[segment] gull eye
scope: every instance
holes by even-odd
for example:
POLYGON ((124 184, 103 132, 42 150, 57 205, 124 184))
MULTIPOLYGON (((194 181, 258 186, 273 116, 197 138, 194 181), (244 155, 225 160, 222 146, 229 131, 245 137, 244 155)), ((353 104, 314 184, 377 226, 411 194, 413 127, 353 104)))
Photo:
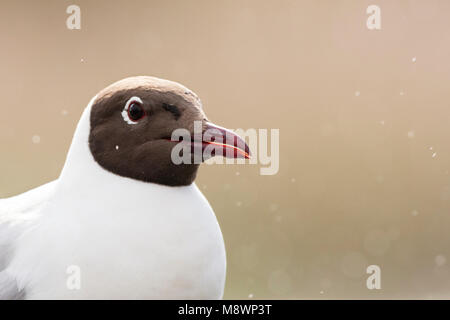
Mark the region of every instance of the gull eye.
POLYGON ((131 97, 127 102, 124 109, 123 108, 122 114, 124 121, 128 123, 129 124, 135 124, 144 117, 145 117, 146 113, 143 107, 143 103, 141 99, 138 97, 131 97))
POLYGON ((137 121, 141 119, 145 114, 145 113, 141 105, 137 103, 133 103, 129 106, 128 110, 128 114, 129 118, 133 121, 137 121))

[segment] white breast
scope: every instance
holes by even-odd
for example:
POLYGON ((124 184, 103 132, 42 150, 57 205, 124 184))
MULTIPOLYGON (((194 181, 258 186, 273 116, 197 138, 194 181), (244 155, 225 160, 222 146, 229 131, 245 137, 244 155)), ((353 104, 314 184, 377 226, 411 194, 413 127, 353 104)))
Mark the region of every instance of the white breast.
POLYGON ((225 277, 225 251, 222 236, 214 213, 195 185, 179 188, 171 188, 152 185, 153 192, 146 195, 136 193, 134 181, 128 180, 124 189, 117 185, 106 188, 108 192, 100 192, 94 196, 81 193, 75 202, 64 199, 56 200, 48 206, 40 224, 20 241, 17 252, 9 270, 18 276, 19 285, 25 285, 27 298, 36 299, 56 298, 119 299, 221 299, 223 292, 225 277), (73 264, 81 269, 81 290, 69 290, 66 283, 70 276, 65 272, 73 264), (70 203, 72 207, 63 209, 63 205, 70 203), (94 198, 95 205, 88 206, 94 198), (134 199, 135 195, 143 198, 134 199))

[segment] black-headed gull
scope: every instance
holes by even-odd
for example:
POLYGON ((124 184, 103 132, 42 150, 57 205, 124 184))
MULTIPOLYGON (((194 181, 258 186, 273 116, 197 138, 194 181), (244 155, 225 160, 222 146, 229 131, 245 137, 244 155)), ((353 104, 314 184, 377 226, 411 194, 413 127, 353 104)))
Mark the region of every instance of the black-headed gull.
POLYGON ((61 175, 57 180, 15 197, 0 200, 0 298, 5 299, 219 299, 223 296, 226 268, 225 246, 219 225, 211 206, 193 182, 200 163, 174 163, 172 149, 181 143, 173 140, 172 133, 179 128, 193 134, 195 121, 201 124, 200 140, 193 138, 189 141, 191 149, 199 145, 201 151, 211 145, 215 148, 212 155, 225 151, 226 156, 236 158, 249 156, 248 146, 235 134, 208 121, 202 109, 200 100, 192 91, 175 82, 144 76, 124 79, 102 90, 90 101, 79 122, 61 175), (212 138, 205 139, 203 134, 213 128, 212 138), (70 283, 72 276, 77 276, 77 284, 74 288, 70 283), (227 143, 220 143, 222 137, 227 139, 227 143))

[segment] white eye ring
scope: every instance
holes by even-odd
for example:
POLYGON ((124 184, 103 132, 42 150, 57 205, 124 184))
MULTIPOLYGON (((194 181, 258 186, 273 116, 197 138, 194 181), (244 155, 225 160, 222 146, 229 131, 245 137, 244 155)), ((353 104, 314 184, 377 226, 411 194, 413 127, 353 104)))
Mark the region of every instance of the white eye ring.
POLYGON ((142 105, 143 103, 141 99, 139 97, 135 96, 134 96, 127 101, 123 110, 121 114, 125 122, 129 124, 137 124, 138 122, 139 121, 134 121, 129 118, 129 112, 128 114, 129 107, 132 103, 136 102, 142 105))

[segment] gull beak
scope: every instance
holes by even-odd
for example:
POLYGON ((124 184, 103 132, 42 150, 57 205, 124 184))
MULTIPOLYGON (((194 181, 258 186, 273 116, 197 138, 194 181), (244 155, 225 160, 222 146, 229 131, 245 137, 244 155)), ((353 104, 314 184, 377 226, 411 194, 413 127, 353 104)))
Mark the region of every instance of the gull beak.
POLYGON ((204 130, 202 137, 202 150, 209 149, 211 156, 222 156, 228 158, 233 158, 250 159, 251 155, 250 149, 244 140, 236 134, 230 130, 216 125, 210 122, 205 122, 204 130))

